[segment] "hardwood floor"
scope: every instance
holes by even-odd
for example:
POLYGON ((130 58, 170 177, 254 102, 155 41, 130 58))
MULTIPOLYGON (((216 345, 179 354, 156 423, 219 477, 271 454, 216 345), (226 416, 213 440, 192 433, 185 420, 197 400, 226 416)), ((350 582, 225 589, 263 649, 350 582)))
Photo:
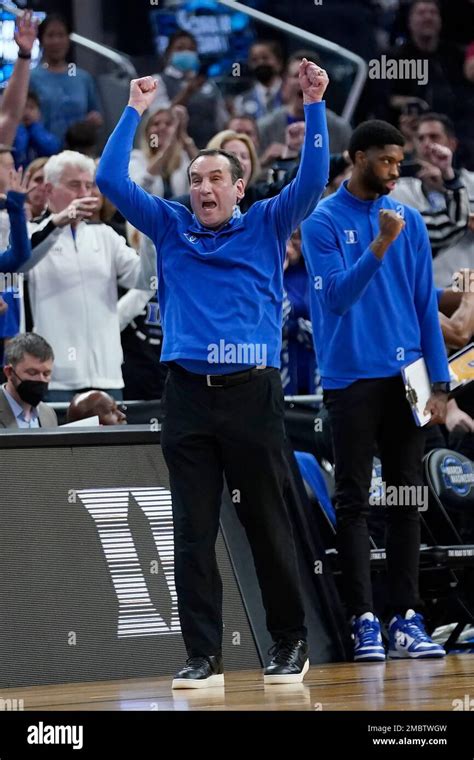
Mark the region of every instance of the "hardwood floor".
POLYGON ((226 672, 226 688, 171 691, 171 679, 153 678, 4 689, 0 691, 0 700, 22 699, 24 710, 134 710, 138 711, 173 710, 315 711, 385 711, 453 710, 454 700, 474 700, 474 654, 461 654, 434 661, 401 661, 366 664, 340 663, 311 666, 303 684, 264 686, 261 671, 226 672))

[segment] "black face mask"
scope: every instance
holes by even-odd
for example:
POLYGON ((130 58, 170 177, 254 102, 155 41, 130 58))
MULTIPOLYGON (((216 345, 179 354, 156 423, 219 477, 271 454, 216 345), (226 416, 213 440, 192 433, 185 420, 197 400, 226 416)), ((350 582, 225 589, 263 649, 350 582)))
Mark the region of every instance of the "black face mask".
POLYGON ((37 407, 39 403, 43 400, 48 390, 48 383, 42 381, 24 380, 21 379, 13 369, 14 374, 21 381, 15 388, 19 396, 25 403, 29 404, 33 407, 37 407))
POLYGON ((258 81, 264 85, 267 85, 275 75, 276 73, 274 69, 271 65, 266 64, 262 64, 253 69, 253 73, 255 77, 258 81))

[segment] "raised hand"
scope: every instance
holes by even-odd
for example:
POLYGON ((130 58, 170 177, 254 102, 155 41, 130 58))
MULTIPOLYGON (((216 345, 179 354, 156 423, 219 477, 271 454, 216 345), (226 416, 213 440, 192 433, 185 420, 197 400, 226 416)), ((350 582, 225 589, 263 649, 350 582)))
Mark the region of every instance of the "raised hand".
POLYGON ((10 179, 8 187, 8 190, 16 192, 25 194, 26 195, 28 191, 26 175, 24 175, 22 166, 18 170, 12 169, 10 171, 10 179))
POLYGON ((31 11, 25 11, 18 20, 15 28, 14 39, 20 50, 20 52, 27 55, 31 53, 34 43, 37 38, 38 22, 37 20, 33 18, 31 11))
POLYGON ((451 150, 447 147, 433 142, 430 147, 429 161, 440 170, 443 178, 445 180, 453 179, 455 175, 452 167, 453 155, 451 150))
POLYGON ((128 105, 136 109, 139 113, 141 115, 148 109, 155 97, 158 85, 157 81, 150 76, 146 76, 138 79, 132 79, 130 83, 130 92, 128 105))
POLYGON ((380 235, 384 238, 392 242, 397 239, 399 235, 405 226, 405 221, 394 211, 390 209, 381 209, 379 212, 379 223, 380 235))
POLYGON ((314 63, 309 61, 304 57, 300 63, 299 72, 299 80, 303 93, 303 97, 304 103, 312 103, 321 101, 329 82, 329 79, 326 71, 314 63))
POLYGON ((86 196, 85 197, 74 199, 66 208, 59 212, 52 215, 51 220, 56 227, 63 227, 69 224, 73 224, 91 217, 98 206, 99 200, 96 196, 86 196))

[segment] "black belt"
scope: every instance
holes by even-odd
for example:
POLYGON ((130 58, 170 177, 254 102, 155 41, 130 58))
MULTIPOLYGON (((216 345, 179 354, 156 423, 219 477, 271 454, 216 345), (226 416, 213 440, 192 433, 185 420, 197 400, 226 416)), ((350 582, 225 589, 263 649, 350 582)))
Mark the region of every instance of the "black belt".
POLYGON ((222 375, 204 375, 190 372, 176 362, 169 362, 168 365, 172 371, 189 378, 206 386, 216 388, 227 388, 249 382, 256 377, 274 370, 273 366, 260 369, 257 367, 253 367, 248 370, 222 375))

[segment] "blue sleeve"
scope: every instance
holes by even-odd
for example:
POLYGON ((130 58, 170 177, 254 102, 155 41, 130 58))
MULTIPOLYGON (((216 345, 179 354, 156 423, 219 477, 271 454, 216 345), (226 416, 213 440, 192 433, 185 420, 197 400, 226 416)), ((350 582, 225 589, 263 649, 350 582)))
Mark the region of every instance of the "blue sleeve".
POLYGON ((30 125, 28 131, 31 143, 40 156, 48 156, 48 157, 60 152, 63 143, 53 134, 47 130, 45 126, 39 122, 37 122, 30 125))
POLYGON ((436 294, 438 306, 439 306, 441 299, 444 293, 444 289, 440 288, 436 288, 436 294))
POLYGON ((437 293, 434 285, 431 247, 426 226, 419 212, 415 212, 418 231, 418 243, 416 255, 416 271, 414 301, 420 328, 422 354, 426 363, 431 382, 449 382, 450 378, 446 350, 439 321, 437 293))
POLYGON ((13 154, 16 170, 21 166, 26 167, 27 159, 27 153, 29 138, 27 129, 23 124, 19 124, 15 136, 13 144, 13 154))
POLYGON ((0 270, 2 273, 15 272, 27 261, 31 253, 30 241, 28 235, 24 210, 24 204, 25 194, 9 191, 7 195, 6 207, 9 215, 10 223, 10 239, 11 245, 6 251, 0 254, 0 270))
POLYGON ((8 310, 2 315, 0 315, 0 339, 11 338, 17 335, 20 329, 20 310, 19 305, 20 301, 17 295, 14 292, 8 291, 0 294, 8 306, 8 310))
POLYGON ((313 211, 327 183, 329 174, 329 140, 327 128, 325 102, 304 105, 306 126, 304 143, 297 175, 289 184, 284 187, 278 195, 267 202, 269 209, 275 220, 278 231, 278 236, 286 241, 303 220, 313 211))
POLYGON ((382 263, 368 247, 357 262, 351 267, 347 268, 333 227, 321 212, 317 211, 302 224, 302 242, 304 258, 313 279, 316 277, 321 279, 314 281, 314 287, 321 290, 322 301, 326 308, 341 316, 345 314, 361 297, 375 274, 379 269, 382 263))
POLYGON ((140 115, 134 107, 127 106, 123 113, 121 118, 109 139, 102 154, 96 176, 96 181, 100 190, 118 209, 127 220, 151 239, 158 247, 166 232, 166 228, 171 216, 171 207, 179 204, 172 204, 148 193, 130 179, 128 167, 136 129, 140 120, 140 115))

